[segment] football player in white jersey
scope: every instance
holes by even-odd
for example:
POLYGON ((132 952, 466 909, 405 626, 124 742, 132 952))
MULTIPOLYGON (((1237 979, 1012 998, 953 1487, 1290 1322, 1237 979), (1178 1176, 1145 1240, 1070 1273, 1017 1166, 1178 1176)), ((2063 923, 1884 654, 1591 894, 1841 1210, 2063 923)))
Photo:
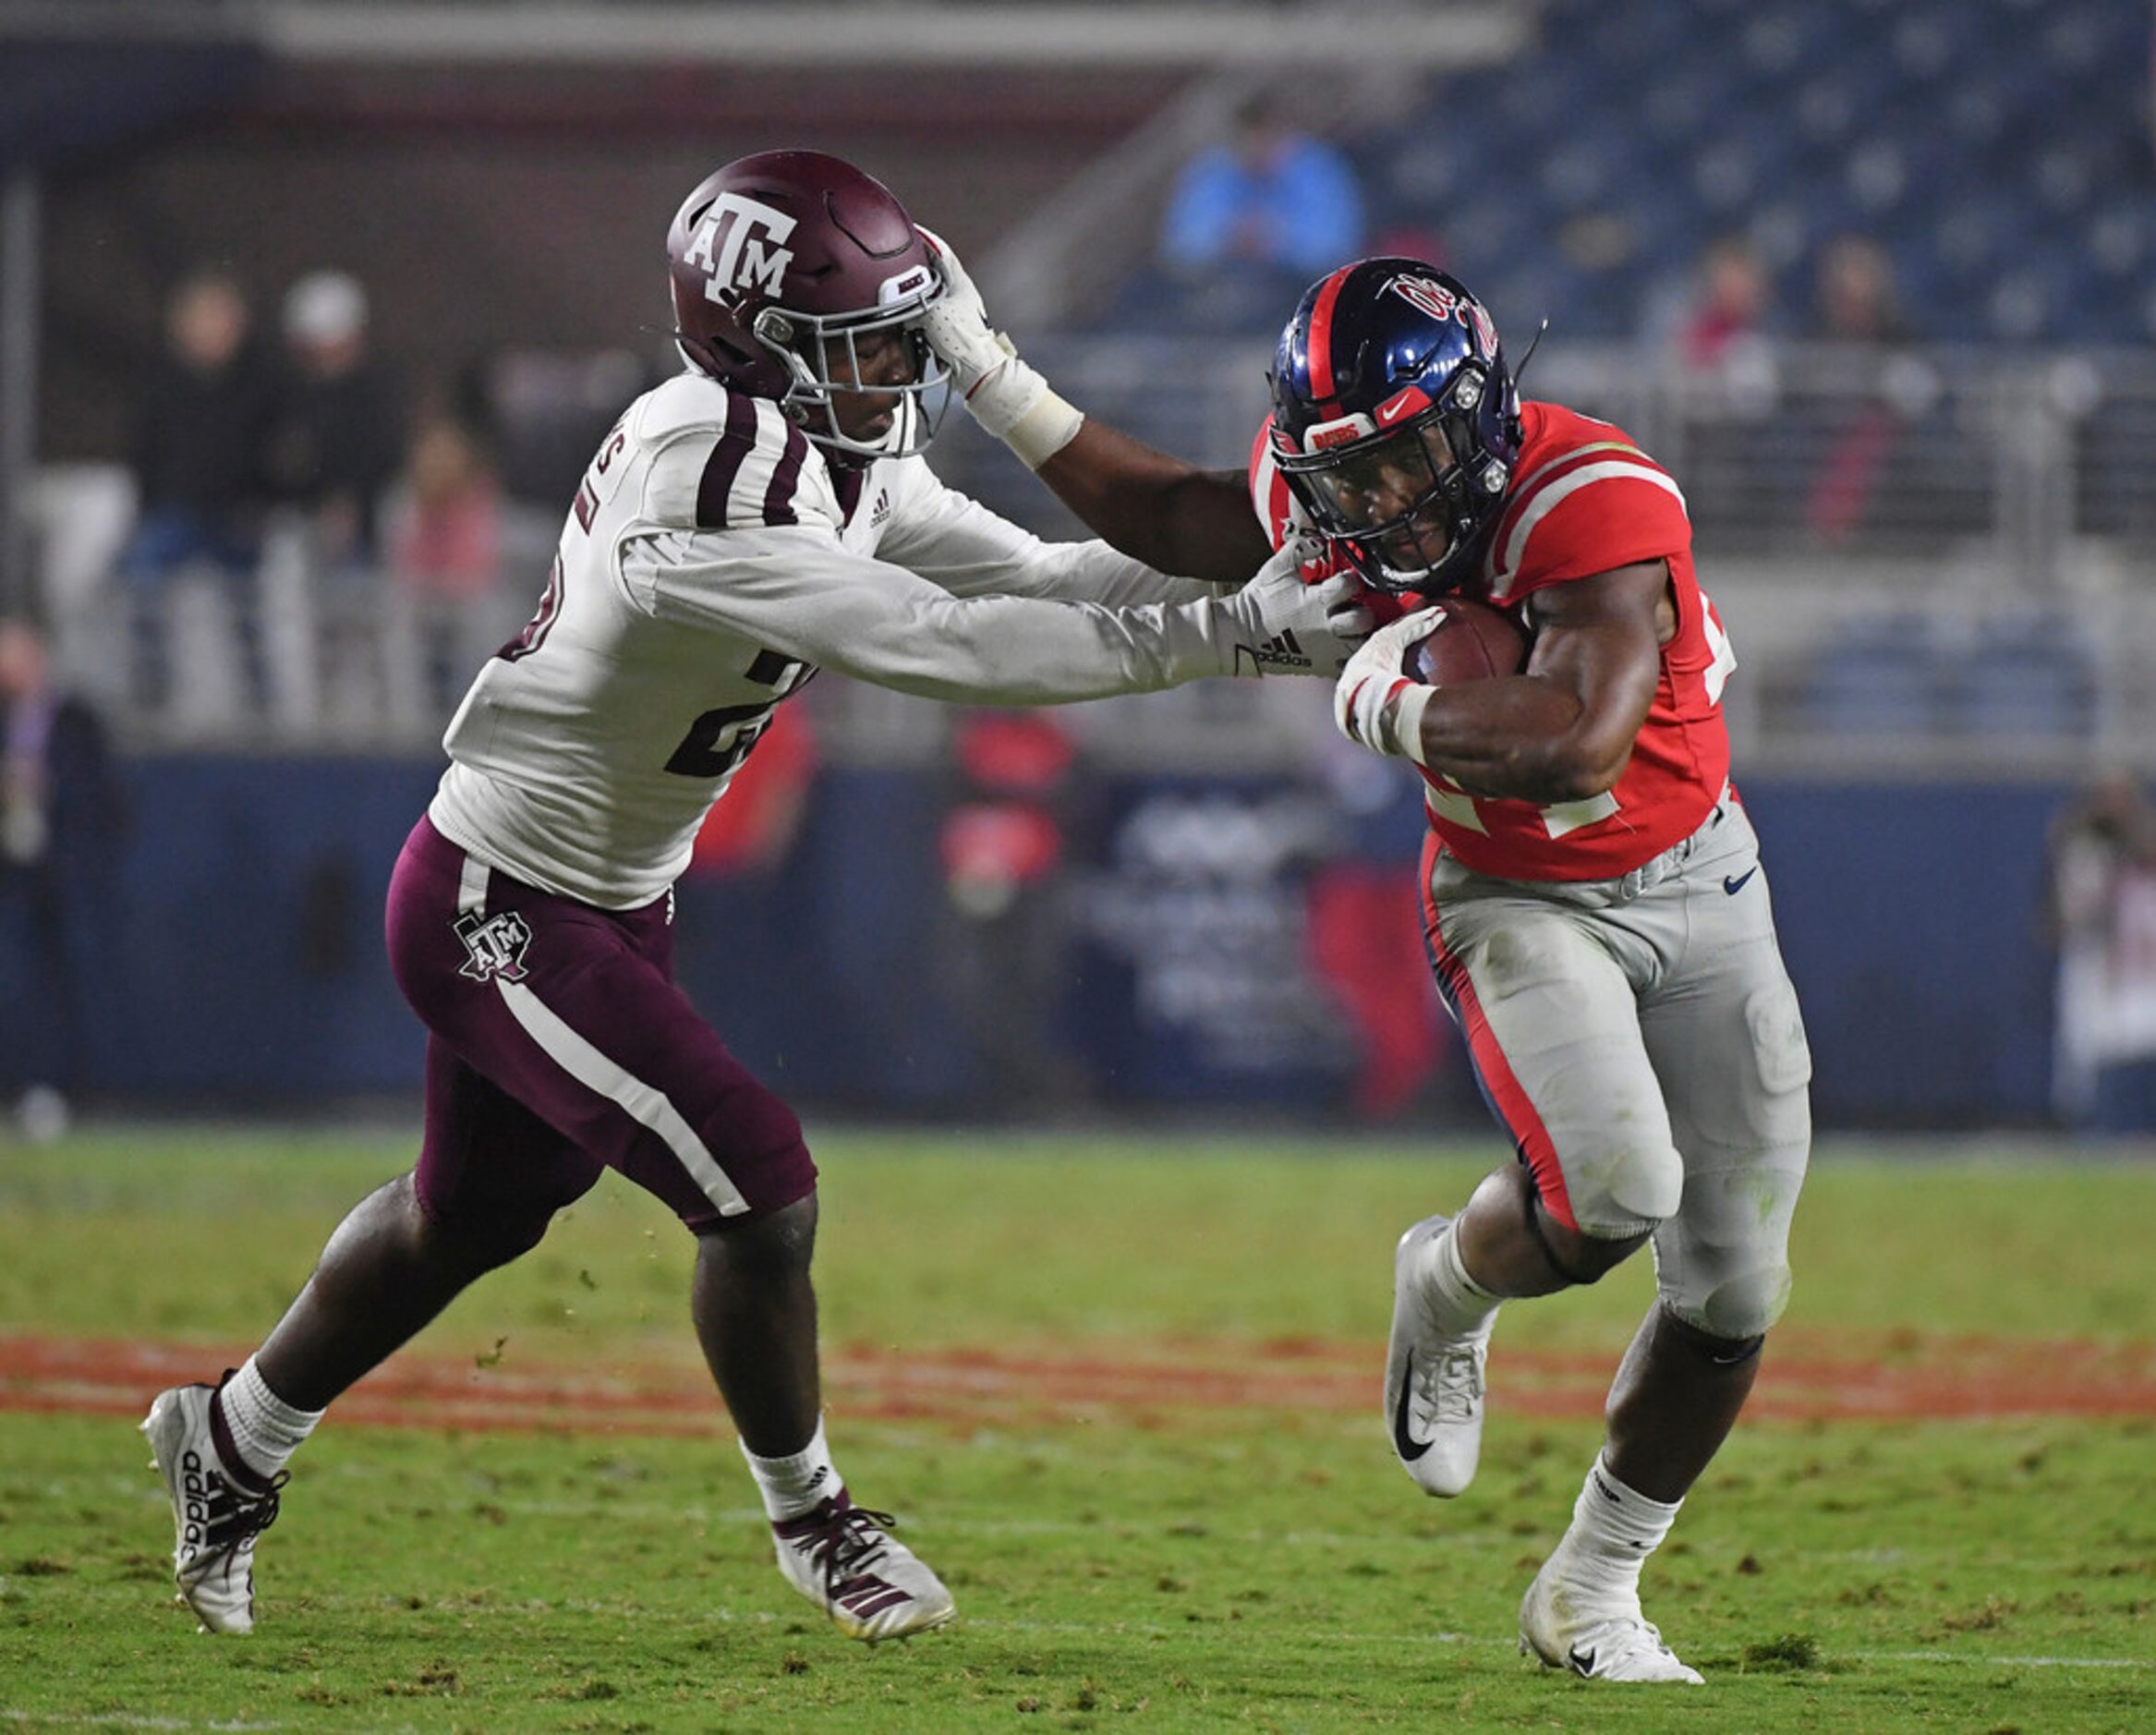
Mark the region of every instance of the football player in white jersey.
POLYGON ((847 163, 812 152, 776 152, 729 163, 689 195, 668 237, 682 373, 630 404, 577 488, 538 613, 476 678, 445 736, 451 764, 392 876, 387 933, 396 979, 429 1029, 425 1138, 417 1166, 359 1204, 333 1234, 311 1280, 256 1353, 221 1381, 161 1393, 144 1425, 175 1505, 179 1589, 207 1628, 250 1631, 254 1544, 276 1513, 286 1462, 331 1401, 435 1316, 471 1280, 535 1246, 553 1216, 613 1166, 669 1204, 698 1239, 691 1315, 769 1514, 782 1574, 849 1635, 873 1641, 941 1626, 952 1597, 878 1512, 854 1504, 824 1443, 811 1265, 817 1176, 793 1111, 740 1064, 672 983, 671 891, 704 818, 781 703, 820 667, 914 694, 987 704, 1051 703, 1162 688, 1206 675, 1338 673, 1367 622, 1347 580, 1304 585, 1292 554, 1273 559, 1232 487, 1196 491, 1220 510, 1162 512, 1198 473, 1036 394, 1005 433, 1092 497, 1082 516, 1109 540, 1049 546, 942 486, 922 461, 947 381, 923 330, 950 287, 935 249, 888 189, 847 163))

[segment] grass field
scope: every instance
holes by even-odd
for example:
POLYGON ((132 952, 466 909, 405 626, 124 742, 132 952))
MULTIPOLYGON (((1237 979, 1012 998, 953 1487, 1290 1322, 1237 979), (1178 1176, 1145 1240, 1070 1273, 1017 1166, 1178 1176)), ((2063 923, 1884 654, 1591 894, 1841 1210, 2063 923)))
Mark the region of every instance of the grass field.
POLYGON ((249 1640, 209 1639, 169 1599, 170 1521, 134 1424, 159 1386, 215 1373, 260 1337, 348 1203, 410 1159, 406 1138, 253 1132, 86 1134, 49 1148, 0 1147, 0 1729, 499 1730, 1373 1729, 2142 1731, 2156 1715, 2156 1162, 2089 1163, 2005 1146, 1827 1149, 1798 1214, 1796 1298, 1743 1425, 1646 1575, 1647 1608, 1709 1687, 1627 1690, 1543 1673, 1513 1652, 1517 1598, 1563 1523, 1597 1439, 1599 1394, 1651 1289, 1644 1268, 1507 1314, 1492 1358, 1494 1409, 1482 1480, 1459 1502, 1424 1500, 1392 1464, 1375 1407, 1397 1231, 1463 1195, 1492 1150, 1284 1140, 825 1134, 822 1276, 832 1444, 861 1498, 893 1511, 961 1599, 951 1631, 874 1650, 843 1641, 781 1584, 732 1436, 700 1377, 685 1318, 686 1237, 642 1195, 609 1183, 347 1400, 308 1449, 258 1560, 261 1626, 249 1640))

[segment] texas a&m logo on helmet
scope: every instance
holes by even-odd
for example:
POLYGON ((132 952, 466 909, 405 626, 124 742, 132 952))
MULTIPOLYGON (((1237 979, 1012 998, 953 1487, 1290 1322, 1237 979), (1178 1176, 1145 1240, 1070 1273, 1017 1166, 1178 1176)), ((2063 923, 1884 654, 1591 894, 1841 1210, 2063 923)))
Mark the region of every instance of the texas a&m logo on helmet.
POLYGON ((703 292, 707 299, 721 303, 736 291, 757 290, 775 299, 782 297, 785 270, 793 254, 784 244, 796 226, 795 217, 773 206, 736 193, 720 192, 696 224, 683 259, 707 273, 703 292))
POLYGON ((735 159, 705 179, 679 207, 669 234, 668 249, 677 346, 691 368, 739 393, 779 402, 805 435, 833 455, 899 456, 927 447, 944 403, 944 372, 918 331, 919 319, 946 293, 941 273, 904 206, 880 182, 842 159, 812 151, 779 151, 735 159), (832 394, 869 391, 895 406, 887 431, 873 437, 848 435, 840 425, 832 394), (884 333, 903 336, 912 376, 867 381, 859 358, 884 333))

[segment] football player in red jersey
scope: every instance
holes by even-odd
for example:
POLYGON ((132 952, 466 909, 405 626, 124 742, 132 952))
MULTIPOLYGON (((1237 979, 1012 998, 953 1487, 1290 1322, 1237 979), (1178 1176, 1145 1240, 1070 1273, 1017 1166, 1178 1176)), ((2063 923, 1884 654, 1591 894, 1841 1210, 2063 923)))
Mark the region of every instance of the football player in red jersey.
MULTIPOLYGON (((444 737, 450 766, 392 874, 386 929, 398 985, 428 1027, 426 1129, 417 1167, 358 1204, 333 1236, 312 1278, 258 1352, 223 1382, 160 1393, 144 1426, 173 1501, 179 1589, 208 1628, 250 1631, 255 1541, 277 1515, 285 1462, 334 1399, 430 1321, 473 1280, 536 1245, 553 1217, 613 1167, 672 1207, 698 1241, 691 1316, 768 1510, 781 1572, 850 1636, 874 1641, 940 1626, 954 1611, 950 1592, 876 1511, 854 1504, 824 1441, 813 1285, 818 1175, 793 1110, 741 1063, 672 983, 672 893, 703 821, 783 701, 821 667, 921 696, 990 705, 1041 704, 1162 688, 1207 675, 1339 673, 1360 625, 1346 582, 1313 588, 1249 528, 1214 542, 1119 517, 1122 552, 1099 541, 1047 544, 944 487, 924 464, 942 379, 922 327, 950 290, 930 247, 890 190, 846 162, 813 152, 769 152, 728 164, 692 192, 672 222, 667 253, 683 371, 636 400, 600 446, 570 507, 538 613, 474 681, 444 737)), ((1035 443, 1070 443, 1078 414, 1066 405, 1012 432, 1035 443)))
MULTIPOLYGON (((1761 1343, 1788 1299, 1787 1231, 1808 1159, 1810 1058, 1797 1001, 1780 955, 1754 832, 1731 786, 1720 696, 1735 658, 1694 570, 1679 486, 1620 430, 1553 404, 1520 402, 1487 309, 1458 281, 1414 259, 1381 258, 1343 266, 1310 287, 1281 335, 1250 482, 1256 516, 1276 543, 1314 529, 1332 556, 1411 612, 1372 635, 1337 685, 1335 719, 1352 741, 1414 763, 1426 784, 1423 933, 1439 989, 1465 1033, 1484 1094, 1518 1149, 1453 1217, 1432 1215, 1399 1240, 1384 1407, 1398 1457, 1425 1492, 1454 1497, 1469 1486, 1480 1451, 1487 1341, 1500 1302, 1590 1283, 1650 1243, 1660 1292, 1615 1377, 1604 1447, 1583 1485, 1569 1528, 1525 1595, 1519 1623, 1523 1650, 1596 1680, 1698 1682, 1641 1612, 1640 1571, 1735 1421, 1756 1376, 1761 1343), (1401 660, 1438 618, 1423 604, 1457 592, 1512 612, 1532 638, 1523 670, 1441 690, 1410 679, 1401 660)), ((986 319, 963 295, 928 324, 980 415, 1074 505, 1100 484, 1026 453, 1026 431, 1060 402, 1013 357, 970 335, 986 319)))

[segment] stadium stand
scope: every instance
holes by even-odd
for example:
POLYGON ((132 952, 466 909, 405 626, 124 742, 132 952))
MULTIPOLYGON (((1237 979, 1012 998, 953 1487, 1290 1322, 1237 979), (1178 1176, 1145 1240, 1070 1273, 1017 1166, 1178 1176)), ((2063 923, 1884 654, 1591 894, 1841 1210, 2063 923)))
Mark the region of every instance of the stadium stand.
MULTIPOLYGON (((2148 127, 2149 8, 2119 0, 1973 0, 1965 6, 1847 0, 1828 6, 1701 0, 1682 6, 1613 7, 1589 0, 1546 0, 1536 45, 1494 77, 1486 67, 1437 76, 1418 106, 1348 140, 1372 205, 1372 229, 1423 228, 1443 237, 1447 263, 1515 322, 1543 317, 1571 338, 1629 339, 1647 323, 1658 296, 1723 231, 1745 227, 1796 299, 1809 258, 1830 236, 1855 229, 1883 240, 1932 340, 2141 342, 2156 330, 2156 298, 2146 288, 2155 176, 2148 127)), ((1098 314, 1098 325, 1205 326, 1210 319, 1164 273, 1138 272, 1098 314)))
MULTIPOLYGON (((1454 67, 1410 63, 1356 76, 1352 115, 1329 76, 1298 82, 1299 115, 1347 150, 1368 200, 1372 244, 1420 235, 1494 304, 1517 360, 1547 316, 1526 389, 1618 420, 1682 479, 1702 552, 1748 669, 1732 692, 1743 753, 1792 765, 1903 724, 1939 752, 1977 753, 2023 718, 2032 749, 2156 758, 2156 703, 2138 672, 2156 601, 2140 576, 2156 549, 2156 216, 2147 110, 2150 12, 2143 0, 1770 0, 1630 8, 1548 1, 1447 9, 1480 46, 1454 67), (1727 237, 1750 243, 1779 315, 1738 375, 1678 366, 1668 317, 1708 249, 1727 237), (1890 345, 1818 346, 1803 312, 1829 243, 1855 236, 1884 249, 1908 331, 1890 345), (1993 621, 2037 596, 2071 599, 2079 637, 2048 649, 1993 621), (1868 664, 1914 658, 1924 678, 1883 694, 1868 664)), ((62 659, 141 746, 429 746, 439 729, 439 680, 412 678, 409 625, 389 610, 346 621, 285 536, 244 595, 288 675, 263 704, 204 657, 174 706, 138 704, 123 660, 128 626, 100 571, 132 515, 131 478, 111 459, 151 323, 156 258, 115 274, 100 250, 118 212, 156 210, 146 233, 235 246, 262 292, 321 258, 293 216, 333 200, 353 235, 389 246, 408 219, 418 137, 440 274, 490 292, 443 302, 392 272, 377 284, 383 346, 420 374, 484 400, 503 481, 503 613, 513 614, 553 539, 565 482, 645 370, 672 364, 648 319, 645 199, 591 199, 621 183, 622 115, 634 112, 654 186, 793 122, 779 80, 725 63, 714 27, 696 81, 614 57, 563 77, 478 57, 457 73, 339 61, 317 28, 311 59, 246 58, 252 104, 73 178, 53 206, 50 271, 77 286, 42 362, 46 457, 21 502, 62 659), (517 212, 538 203, 589 212, 568 273, 496 271, 517 212), (257 232, 231 238, 225 170, 246 155, 257 232), (252 146, 306 115, 293 147, 266 159, 252 146), (497 135, 536 142, 513 157, 488 145, 497 135)), ((924 68, 902 87, 865 65, 832 86, 854 149, 951 234, 1027 351, 1073 398, 1167 449, 1239 465, 1260 417, 1278 297, 1253 297, 1238 322, 1150 263, 1157 214, 1176 165, 1278 68, 1239 56, 1217 66, 924 68), (996 175, 980 174, 982 139, 997 140, 996 175)), ((1248 695, 1177 697, 1173 750, 1197 762, 1268 762, 1298 735, 1248 695)), ((1047 493, 954 417, 935 460, 950 481, 1047 534, 1072 529, 1047 493)), ((831 750, 935 751, 941 729, 865 697, 836 702, 831 750)), ((209 645, 235 638, 190 598, 167 628, 209 645)), ((952 11, 1017 32, 1024 8, 965 6, 952 11)), ((1243 6, 1278 23, 1301 9, 1243 6)))

